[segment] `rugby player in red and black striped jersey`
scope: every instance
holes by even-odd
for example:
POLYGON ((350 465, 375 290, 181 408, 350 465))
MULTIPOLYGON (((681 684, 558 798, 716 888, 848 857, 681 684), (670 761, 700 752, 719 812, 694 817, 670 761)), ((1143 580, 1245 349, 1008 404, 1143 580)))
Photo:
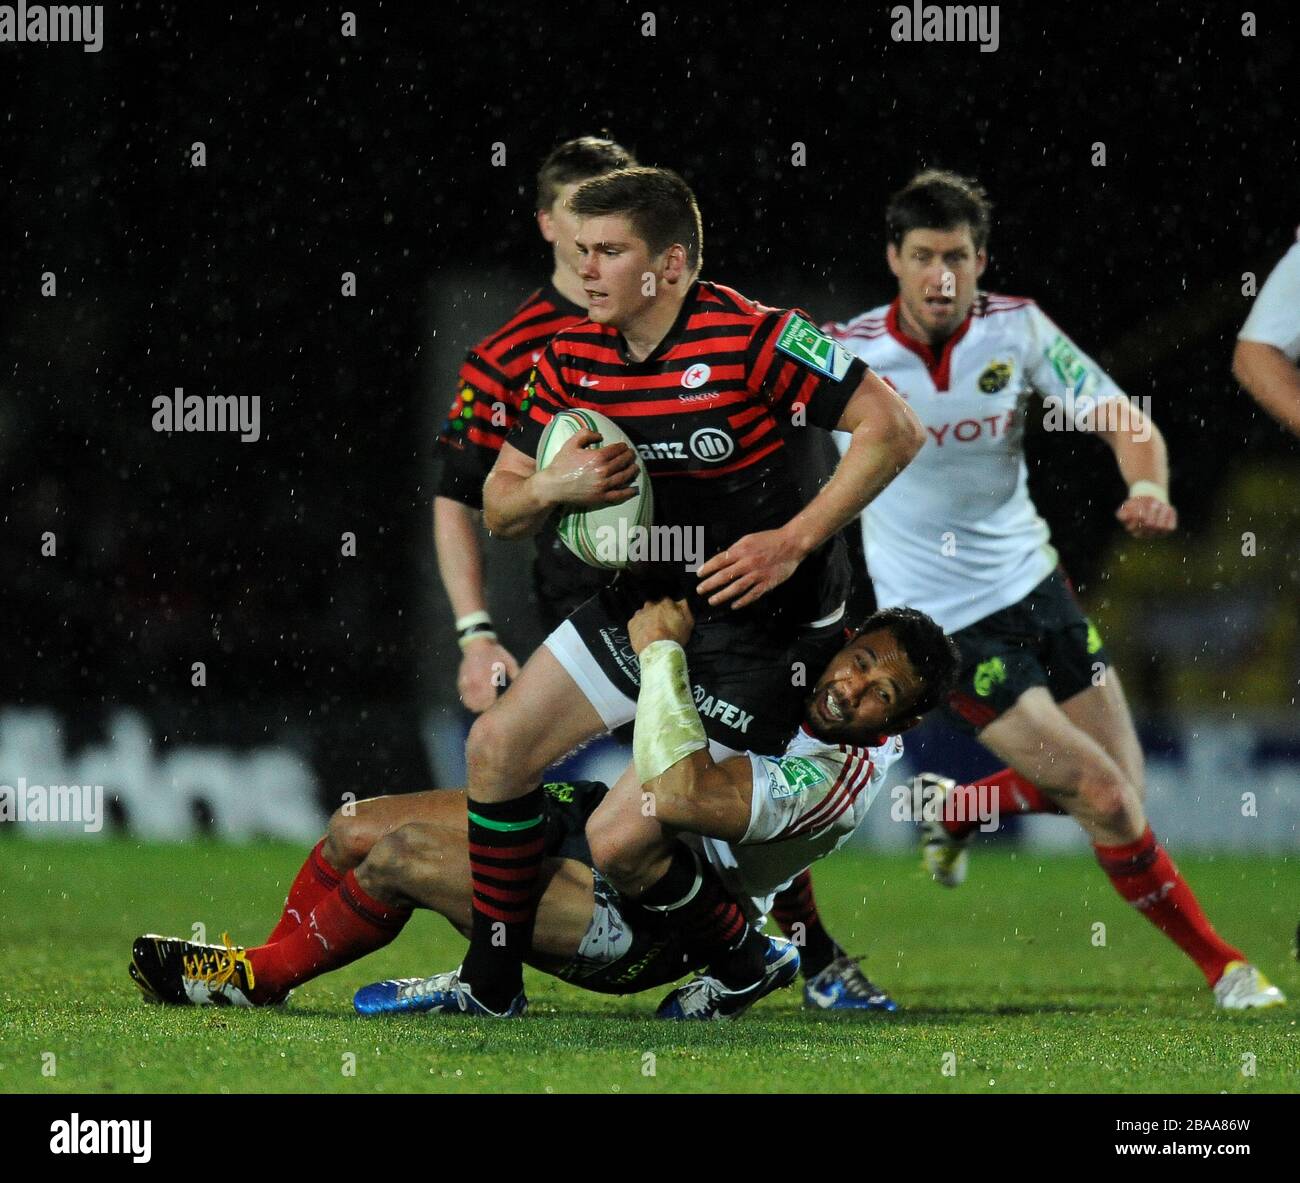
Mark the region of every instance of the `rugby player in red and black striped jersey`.
MULTIPOLYGON (((628 151, 613 141, 588 136, 566 141, 550 153, 539 169, 536 186, 537 222, 542 235, 553 246, 554 268, 549 285, 531 294, 507 322, 471 349, 459 373, 459 387, 438 442, 442 467, 434 510, 435 538, 440 573, 458 623, 466 625, 457 685, 462 703, 477 714, 495 702, 503 672, 512 678, 519 672, 515 658, 499 641, 487 614, 478 523, 483 484, 516 420, 526 383, 552 335, 586 321, 586 295, 577 272, 576 217, 565 205, 581 182, 635 162, 628 151)), ((867 979, 859 966, 832 937, 819 916, 810 872, 805 872, 777 897, 773 913, 783 931, 800 938, 807 1004, 823 1009, 890 1009, 894 1003, 867 979)), ((548 634, 575 609, 610 580, 607 572, 584 564, 569 552, 554 530, 535 534, 537 553, 533 568, 534 601, 541 621, 548 634)), ((805 458, 798 434, 785 444, 799 452, 798 476, 816 488, 832 471, 825 454, 835 455, 828 438, 820 455, 812 442, 805 458)), ((370 828, 353 814, 334 827, 353 831, 345 847, 360 854, 359 842, 371 840, 370 828)), ((707 392, 697 397, 701 405, 715 397, 707 392)))
MULTIPOLYGON (((537 175, 537 221, 543 237, 553 245, 554 268, 549 285, 531 295, 510 319, 471 350, 460 372, 460 388, 438 443, 442 467, 434 508, 435 534, 440 572, 457 619, 486 618, 478 513, 482 505, 482 485, 517 417, 524 386, 551 334, 585 321, 583 281, 577 276, 576 218, 564 203, 582 182, 631 162, 630 153, 612 141, 588 136, 564 142, 547 156, 537 175)), ((321 892, 329 890, 347 870, 356 867, 379 838, 407 823, 429 821, 437 793, 383 797, 335 812, 326 838, 318 843, 291 884, 281 916, 267 942, 282 940, 304 921, 321 892)), ((816 908, 810 873, 805 871, 777 899, 773 911, 783 930, 801 938, 808 1004, 823 1009, 891 1008, 892 1002, 872 985, 825 928, 816 908)), ((549 631, 610 579, 608 573, 585 565, 569 553, 553 531, 540 536, 533 577, 538 613, 549 631)), ((517 667, 488 624, 464 637, 457 687, 464 705, 477 712, 487 709, 496 698, 494 668, 516 675, 517 667)), ((830 472, 825 461, 803 465, 810 481, 830 472)))
MULTIPOLYGON (((512 678, 519 670, 514 656, 500 643, 487 612, 479 529, 483 484, 515 422, 525 383, 548 341, 556 333, 586 320, 585 293, 576 269, 578 258, 573 238, 577 222, 565 202, 583 181, 636 162, 629 151, 612 140, 586 136, 562 142, 542 163, 536 181, 536 215, 539 231, 553 249, 553 269, 549 283, 526 298, 508 321, 471 348, 459 372, 457 393, 436 446, 441 468, 434 505, 434 535, 440 575, 456 618, 462 652, 456 688, 465 707, 477 713, 491 706, 503 681, 501 672, 512 678)), ((533 576, 536 610, 548 632, 609 579, 608 573, 588 566, 571 554, 553 531, 538 537, 533 576)))
MULTIPOLYGON (((902 399, 798 314, 756 305, 727 288, 698 280, 702 231, 696 200, 682 179, 664 169, 630 168, 587 181, 570 200, 591 324, 565 331, 544 350, 521 417, 483 489, 488 528, 507 538, 537 533, 560 505, 588 507, 626 500, 637 469, 626 444, 587 449, 598 438, 579 433, 539 472, 531 456, 549 414, 565 406, 593 406, 617 420, 645 456, 656 485, 656 529, 702 530, 711 557, 694 573, 682 565, 672 573, 698 621, 689 649, 696 700, 716 757, 743 749, 779 751, 801 717, 802 670, 819 668, 840 641, 848 571, 836 535, 914 456, 925 436, 902 399), (854 440, 831 479, 811 500, 800 496, 786 438, 808 425, 850 432, 854 440)), ((467 744, 469 832, 474 908, 471 944, 445 1009, 499 1015, 522 1013, 522 959, 528 947, 541 860, 539 775, 573 746, 634 718, 639 675, 625 625, 649 590, 634 578, 616 581, 557 628, 498 702, 475 722, 467 744)), ((708 918, 691 915, 691 898, 716 898, 688 883, 683 899, 670 898, 676 887, 636 881, 648 849, 656 849, 662 832, 655 818, 640 816, 640 781, 629 768, 588 831, 600 869, 617 885, 670 910, 709 947, 711 972, 730 989, 763 988, 772 943, 748 928, 733 946, 724 936, 733 920, 719 909, 715 934, 707 934, 708 918)))

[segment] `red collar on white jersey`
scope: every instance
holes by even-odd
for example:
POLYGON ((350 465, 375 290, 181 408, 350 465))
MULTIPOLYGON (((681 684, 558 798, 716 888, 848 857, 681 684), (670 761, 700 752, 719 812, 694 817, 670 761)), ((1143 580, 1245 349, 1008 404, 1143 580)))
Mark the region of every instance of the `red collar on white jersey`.
POLYGON ((899 316, 900 300, 897 296, 889 306, 886 318, 886 329, 896 341, 918 356, 924 363, 937 391, 946 392, 949 388, 952 352, 957 344, 969 331, 974 315, 974 306, 951 336, 945 341, 937 358, 930 344, 916 340, 903 330, 899 316))

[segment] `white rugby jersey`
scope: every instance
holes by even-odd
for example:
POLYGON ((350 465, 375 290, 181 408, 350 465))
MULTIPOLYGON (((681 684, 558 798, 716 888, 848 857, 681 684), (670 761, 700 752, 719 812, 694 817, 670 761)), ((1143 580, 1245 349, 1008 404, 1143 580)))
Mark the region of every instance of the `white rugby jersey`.
POLYGON ((1294 362, 1300 359, 1300 241, 1296 242, 1278 263, 1259 292, 1238 339, 1272 345, 1294 362))
POLYGON ((840 847, 857 828, 884 782, 886 772, 903 753, 902 737, 882 737, 879 746, 857 747, 825 743, 802 727, 780 758, 749 754, 753 778, 750 826, 737 844, 691 835, 681 836, 702 853, 751 920, 767 915, 774 896, 811 864, 840 847))
MULTIPOLYGON (((927 440, 918 455, 868 506, 862 517, 867 565, 880 607, 906 605, 926 612, 950 633, 1019 601, 1056 567, 1057 557, 1046 526, 1029 497, 1023 451, 1024 417, 1033 391, 1048 401, 1047 411, 1079 431, 1091 428, 1098 403, 1125 396, 1115 383, 1030 300, 980 292, 967 319, 937 353, 902 334, 897 301, 823 329, 896 387, 925 425, 927 440)), ((842 453, 848 447, 848 434, 834 433, 842 453)))

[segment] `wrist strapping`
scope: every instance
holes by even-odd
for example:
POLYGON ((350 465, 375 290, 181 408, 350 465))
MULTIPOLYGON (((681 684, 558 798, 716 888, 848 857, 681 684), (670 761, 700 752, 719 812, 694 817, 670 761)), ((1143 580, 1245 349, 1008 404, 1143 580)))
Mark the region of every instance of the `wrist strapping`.
POLYGON ((655 779, 674 764, 694 752, 708 747, 708 740, 691 694, 685 652, 676 641, 660 640, 649 645, 640 655, 641 681, 634 731, 634 760, 639 779, 644 784, 655 779))
POLYGON ((485 610, 479 610, 458 618, 455 623, 459 648, 464 651, 470 642, 478 640, 498 640, 489 615, 485 610))
POLYGON ((1168 490, 1153 480, 1137 480, 1129 487, 1128 494, 1129 498, 1147 496, 1152 497, 1167 505, 1169 505, 1168 490))

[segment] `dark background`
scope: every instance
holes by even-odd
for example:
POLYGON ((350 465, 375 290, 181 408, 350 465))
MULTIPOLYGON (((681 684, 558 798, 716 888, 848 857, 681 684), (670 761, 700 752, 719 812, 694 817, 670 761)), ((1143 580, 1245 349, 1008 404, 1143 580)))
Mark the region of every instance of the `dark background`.
MULTIPOLYGON (((455 677, 415 624, 433 574, 429 528, 431 424, 449 400, 455 358, 487 327, 473 309, 502 274, 517 273, 519 298, 550 271, 531 219, 533 171, 551 145, 572 135, 607 129, 646 162, 674 166, 695 186, 705 217, 705 274, 771 304, 801 303, 822 319, 846 317, 890 296, 880 225, 883 202, 918 166, 939 164, 979 175, 997 203, 988 288, 1034 297, 1134 395, 1149 394, 1174 458, 1173 493, 1191 537, 1211 526, 1217 486, 1247 456, 1297 457, 1297 447, 1237 389, 1228 371, 1233 339, 1248 309, 1241 273, 1267 274, 1300 222, 1297 176, 1296 23, 1257 5, 1258 36, 1241 37, 1241 6, 1097 5, 1078 15, 1002 5, 999 48, 892 43, 889 4, 664 6, 637 4, 348 6, 306 14, 266 6, 106 5, 103 52, 67 45, 0 45, 4 209, 0 426, 3 701, 51 705, 88 736, 116 702, 147 707, 164 740, 247 743, 274 736, 309 745, 332 791, 422 786, 427 776, 414 732, 418 708, 455 677), (151 400, 179 385, 189 394, 261 395, 262 438, 153 432, 151 400), (478 272, 484 284, 462 281, 465 312, 429 325, 430 280, 478 272), (357 37, 339 35, 343 7, 357 13, 357 37), (207 662, 208 687, 190 687, 190 664, 207 662), (58 297, 40 297, 41 272, 56 273, 58 297), (341 272, 357 273, 357 297, 340 296, 341 272), (341 557, 342 532, 356 532, 358 557, 341 557), (205 142, 207 167, 190 167, 192 142, 205 142), (57 557, 40 556, 45 530, 58 536, 57 557), (807 166, 790 166, 793 142, 806 144, 807 166), (1106 167, 1090 164, 1093 142, 1106 143, 1106 167), (641 36, 643 12, 656 13, 656 36, 641 36), (506 167, 491 166, 494 142, 506 145, 506 167)), ((1085 437, 1031 437, 1034 492, 1082 589, 1096 581, 1123 487, 1104 448, 1085 437)))

